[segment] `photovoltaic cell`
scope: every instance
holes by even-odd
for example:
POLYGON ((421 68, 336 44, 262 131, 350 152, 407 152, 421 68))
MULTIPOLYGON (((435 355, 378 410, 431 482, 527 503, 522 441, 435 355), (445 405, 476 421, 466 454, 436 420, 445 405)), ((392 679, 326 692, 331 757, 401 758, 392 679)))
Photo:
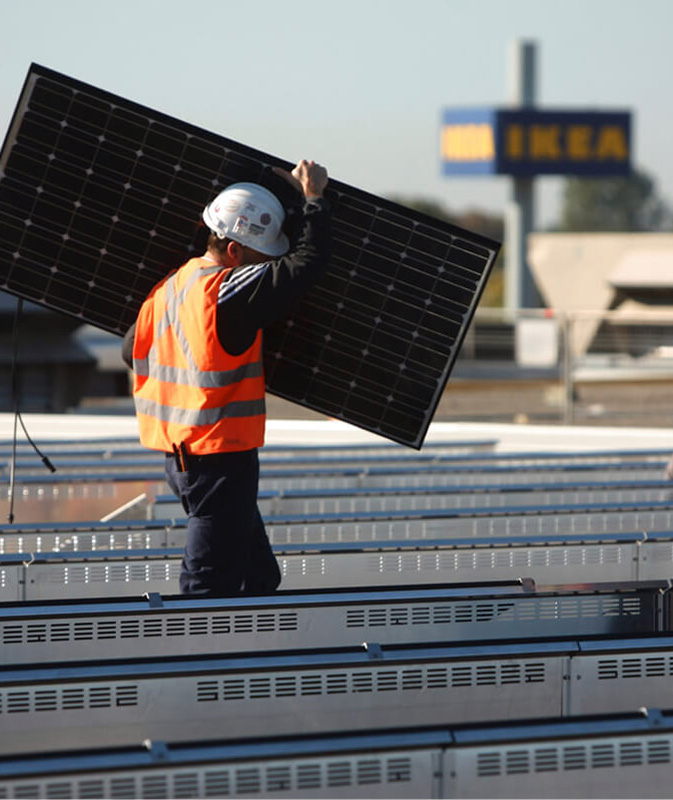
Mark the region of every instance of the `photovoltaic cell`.
MULTIPOLYGON (((123 336, 151 288, 170 270, 204 250, 208 233, 201 221, 202 208, 225 186, 237 181, 259 182, 277 194, 287 209, 290 235, 297 193, 271 170, 274 165, 289 169, 294 165, 40 66, 31 66, 0 156, 0 289, 123 336)), ((333 258, 329 272, 296 307, 290 317, 264 330, 267 391, 401 443, 420 448, 499 248, 498 243, 330 179, 327 195, 333 207, 333 258)))

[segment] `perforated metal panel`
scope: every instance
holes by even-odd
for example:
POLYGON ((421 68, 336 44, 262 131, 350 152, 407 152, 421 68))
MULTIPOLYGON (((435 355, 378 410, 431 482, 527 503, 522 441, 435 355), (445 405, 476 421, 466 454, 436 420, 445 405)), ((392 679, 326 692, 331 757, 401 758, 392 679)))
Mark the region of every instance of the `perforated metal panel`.
POLYGON ((414 512, 376 516, 355 515, 351 521, 347 515, 338 515, 337 521, 331 521, 328 515, 321 521, 292 521, 285 524, 272 518, 266 520, 266 529, 272 544, 281 546, 287 544, 316 544, 334 542, 377 542, 396 540, 450 539, 455 538, 499 536, 523 536, 527 537, 572 534, 670 530, 673 525, 673 511, 666 502, 663 508, 657 504, 618 508, 605 506, 603 510, 578 507, 576 511, 568 506, 540 509, 489 509, 479 514, 469 510, 462 514, 456 511, 414 512))
POLYGON ((0 554, 4 555, 21 553, 32 554, 47 552, 67 552, 113 550, 143 550, 165 546, 166 534, 163 530, 140 530, 130 533, 117 532, 107 533, 102 532, 60 533, 46 531, 45 533, 21 532, 0 534, 0 554))
POLYGON ((65 670, 7 670, 0 675, 0 715, 12 724, 0 726, 0 744, 5 754, 130 744, 157 737, 177 741, 201 741, 205 738, 238 739, 248 736, 271 736, 486 721, 498 722, 570 715, 628 713, 650 702, 653 695, 669 698, 673 683, 670 667, 671 638, 537 643, 455 648, 385 650, 379 659, 349 653, 231 659, 193 659, 160 664, 148 661, 87 668, 72 664, 65 670), (594 680, 587 670, 590 658, 595 661, 594 680), (585 689, 577 674, 590 678, 585 689))
MULTIPOLYGON (((430 491, 413 493, 409 490, 400 490, 383 494, 350 492, 335 496, 319 492, 314 497, 285 494, 274 497, 260 497, 258 505, 263 516, 374 513, 397 513, 403 511, 430 511, 434 509, 469 509, 482 510, 518 506, 543 507, 550 506, 625 503, 641 504, 652 502, 673 502, 673 490, 668 486, 656 488, 633 488, 626 486, 608 489, 601 487, 580 489, 571 487, 565 488, 508 491, 504 489, 498 490, 469 491, 469 486, 458 490, 430 491)), ((157 519, 185 518, 184 509, 173 496, 161 495, 147 507, 151 517, 157 519)))
MULTIPOLYGON (((269 516, 264 521, 272 545, 337 543, 342 542, 382 542, 400 540, 450 539, 472 537, 517 536, 539 536, 630 532, 637 531, 665 531, 673 528, 673 504, 669 500, 626 503, 608 503, 535 507, 515 506, 479 509, 472 508, 415 510, 307 515, 269 516)), ((169 518, 165 521, 166 528, 180 527, 180 521, 169 518)), ((156 528, 163 523, 155 520, 150 524, 156 528)))
POLYGON ((61 525, 51 528, 47 525, 41 526, 0 526, 0 556, 15 554, 29 554, 77 552, 141 550, 184 547, 186 519, 172 527, 167 520, 164 525, 139 522, 126 528, 119 524, 116 528, 94 523, 87 529, 86 524, 74 525, 69 529, 67 525, 61 525))
MULTIPOLYGON (((199 223, 203 207, 224 186, 240 180, 266 184, 287 205, 295 201, 290 188, 270 168, 290 164, 40 66, 31 65, 0 159, 0 288, 115 333, 123 334, 134 320, 144 297, 161 276, 204 248, 204 229, 199 223)), ((328 193, 334 209, 333 259, 327 274, 287 320, 269 327, 264 338, 268 390, 404 444, 420 447, 499 248, 500 244, 331 180, 328 193)))
MULTIPOLYGON (((483 539, 415 542, 393 541, 363 548, 346 545, 324 549, 313 546, 304 551, 285 552, 283 547, 275 547, 283 579, 282 589, 320 589, 408 584, 448 583, 532 578, 540 585, 561 585, 571 582, 624 582, 640 580, 668 580, 673 560, 673 544, 651 543, 641 534, 625 534, 623 540, 611 536, 602 541, 600 537, 546 543, 544 539, 529 543, 489 542, 483 539)), ((177 594, 181 550, 174 550, 169 558, 153 555, 154 566, 131 569, 127 563, 129 555, 121 552, 102 554, 84 561, 81 554, 73 553, 69 564, 46 560, 38 554, 28 554, 0 567, 0 597, 3 601, 64 599, 140 595, 146 592, 177 594)))
POLYGON ((670 579, 673 574, 673 533, 665 532, 650 534, 641 547, 638 560, 639 564, 638 572, 640 579, 645 580, 670 579))
MULTIPOLYGON (((537 543, 528 545, 509 546, 504 542, 494 546, 483 540, 452 545, 446 543, 424 546, 419 543, 405 547, 392 544, 373 551, 349 552, 345 545, 342 552, 308 553, 283 556, 279 558, 285 588, 335 587, 357 585, 389 585, 393 582, 412 584, 434 583, 438 581, 449 583, 472 580, 503 580, 526 577, 532 578, 539 585, 562 585, 569 582, 633 581, 639 578, 640 557, 645 555, 636 535, 631 541, 598 543, 578 541, 552 544, 537 543)), ((662 568, 656 576, 647 575, 647 579, 660 579, 664 577, 662 568)))
POLYGON ((457 747, 445 753, 444 773, 454 776, 451 796, 466 798, 584 798, 589 797, 634 798, 666 797, 670 792, 670 786, 673 740, 670 733, 652 735, 614 737, 604 736, 591 738, 575 737, 567 740, 525 741, 469 747, 457 747))
POLYGON ((21 600, 25 599, 24 586, 22 582, 24 569, 21 565, 2 565, 0 568, 0 600, 5 601, 12 601, 21 600))
POLYGON ((4 754, 132 744, 148 738, 199 742, 205 738, 240 739, 244 737, 358 730, 532 716, 555 716, 560 713, 563 684, 563 648, 546 645, 518 647, 493 646, 476 661, 473 653, 448 649, 388 651, 381 660, 354 653, 238 659, 195 659, 159 664, 151 662, 85 668, 70 664, 66 670, 13 670, 0 674, 0 719, 11 719, 11 726, 0 725, 0 746, 4 754))
POLYGON ((307 476, 304 470, 292 475, 284 475, 271 470, 262 470, 259 489, 276 491, 297 490, 341 489, 361 487, 376 488, 451 486, 471 486, 498 483, 502 485, 529 483, 576 483, 580 481, 618 481, 661 480, 662 466, 650 463, 620 465, 582 464, 575 468, 542 466, 534 467, 489 467, 483 466, 453 468, 444 466, 408 472, 392 467, 388 469, 353 470, 351 474, 325 470, 307 476))
POLYGON ((162 558, 140 559, 92 559, 87 561, 77 560, 70 563, 34 562, 24 568, 20 564, 15 568, 25 581, 20 584, 24 593, 17 599, 28 600, 47 600, 55 598, 70 598, 107 597, 117 595, 129 596, 148 591, 164 593, 178 593, 181 558, 176 555, 171 559, 162 558))
POLYGON ((22 780, 0 780, 0 797, 42 798, 63 797, 105 798, 111 800, 134 798, 220 798, 224 797, 303 798, 336 797, 345 798, 379 797, 384 798, 437 797, 439 779, 436 768, 440 752, 424 750, 405 752, 391 751, 366 754, 338 753, 317 758, 287 757, 283 759, 262 758, 231 760, 227 763, 194 763, 176 767, 165 764, 158 768, 99 770, 90 775, 41 776, 22 780))
POLYGON ((408 728, 395 732, 374 731, 315 737, 264 738, 232 745, 216 740, 190 745, 154 740, 144 748, 106 749, 13 759, 0 764, 0 797, 40 798, 45 797, 135 798, 172 797, 369 797, 373 798, 500 797, 669 797, 670 793, 670 768, 673 752, 670 717, 653 710, 645 717, 634 715, 555 720, 476 728, 470 725, 408 728))
POLYGON ((222 653, 301 650, 353 646, 364 642, 391 645, 544 638, 553 636, 653 634, 662 630, 658 587, 634 591, 632 587, 612 592, 595 587, 566 594, 521 594, 521 589, 487 586, 467 588, 386 590, 351 593, 296 595, 282 593, 268 598, 214 602, 168 600, 154 608, 142 603, 96 603, 56 606, 0 608, 0 639, 4 665, 68 661, 89 661, 222 653))
POLYGON ((673 656, 669 645, 656 650, 649 641, 649 646, 634 644, 624 652, 597 652, 579 656, 573 660, 570 676, 571 690, 569 696, 568 714, 589 714, 606 710, 617 692, 621 698, 614 706, 614 711, 626 711, 642 707, 673 706, 673 656))
MULTIPOLYGON (((362 488, 419 488, 463 486, 476 486, 496 483, 506 486, 528 483, 575 484, 579 481, 612 481, 627 482, 647 480, 660 481, 662 468, 649 462, 641 464, 607 465, 583 465, 577 469, 564 467, 501 467, 455 468, 443 466, 408 472, 401 468, 362 470, 317 469, 307 475, 306 470, 263 471, 260 480, 260 491, 312 490, 362 488)), ((75 473, 60 471, 53 474, 27 475, 22 477, 19 484, 25 496, 37 496, 54 491, 54 487, 68 486, 70 491, 88 491, 92 481, 86 471, 75 473)), ((166 484, 161 456, 154 470, 102 473, 96 476, 94 486, 127 482, 150 482, 160 494, 170 492, 166 484)))

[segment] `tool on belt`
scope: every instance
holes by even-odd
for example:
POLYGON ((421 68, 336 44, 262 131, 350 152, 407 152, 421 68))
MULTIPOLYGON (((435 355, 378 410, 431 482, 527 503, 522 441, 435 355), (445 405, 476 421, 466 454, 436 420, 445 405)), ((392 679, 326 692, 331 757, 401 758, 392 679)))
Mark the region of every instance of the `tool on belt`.
POLYGON ((187 471, 188 455, 184 442, 182 441, 178 447, 174 442, 172 445, 173 451, 175 458, 178 472, 183 472, 187 471))

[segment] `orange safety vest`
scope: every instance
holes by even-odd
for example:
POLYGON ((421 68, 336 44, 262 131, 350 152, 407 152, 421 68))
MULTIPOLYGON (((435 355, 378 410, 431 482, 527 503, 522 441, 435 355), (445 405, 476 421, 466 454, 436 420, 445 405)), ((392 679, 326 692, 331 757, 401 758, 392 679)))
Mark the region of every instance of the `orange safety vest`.
POLYGON ((254 343, 242 354, 234 356, 224 351, 217 336, 216 318, 218 291, 222 278, 230 270, 203 258, 194 258, 169 275, 154 288, 140 309, 133 344, 134 398, 141 442, 148 448, 171 452, 174 444, 185 443, 188 452, 196 455, 245 450, 260 447, 264 441, 265 415, 265 383, 262 356, 262 331, 258 332, 254 343))

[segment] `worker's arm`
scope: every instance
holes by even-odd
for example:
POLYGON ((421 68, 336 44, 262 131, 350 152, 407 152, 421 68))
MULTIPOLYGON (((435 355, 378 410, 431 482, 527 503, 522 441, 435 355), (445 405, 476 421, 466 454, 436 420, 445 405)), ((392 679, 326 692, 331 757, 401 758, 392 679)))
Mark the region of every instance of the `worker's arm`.
POLYGON ((121 351, 122 357, 123 360, 131 370, 133 367, 133 348, 136 324, 134 323, 128 330, 123 339, 121 351))
POLYGON ((224 349, 233 354, 239 354, 251 346, 259 330, 286 316, 295 304, 327 269, 330 257, 331 239, 329 202, 322 196, 328 180, 325 168, 311 161, 301 160, 291 172, 279 169, 275 171, 290 182, 303 196, 304 203, 297 236, 286 255, 266 262, 238 267, 230 272, 221 284, 218 299, 217 323, 218 337, 224 349))

